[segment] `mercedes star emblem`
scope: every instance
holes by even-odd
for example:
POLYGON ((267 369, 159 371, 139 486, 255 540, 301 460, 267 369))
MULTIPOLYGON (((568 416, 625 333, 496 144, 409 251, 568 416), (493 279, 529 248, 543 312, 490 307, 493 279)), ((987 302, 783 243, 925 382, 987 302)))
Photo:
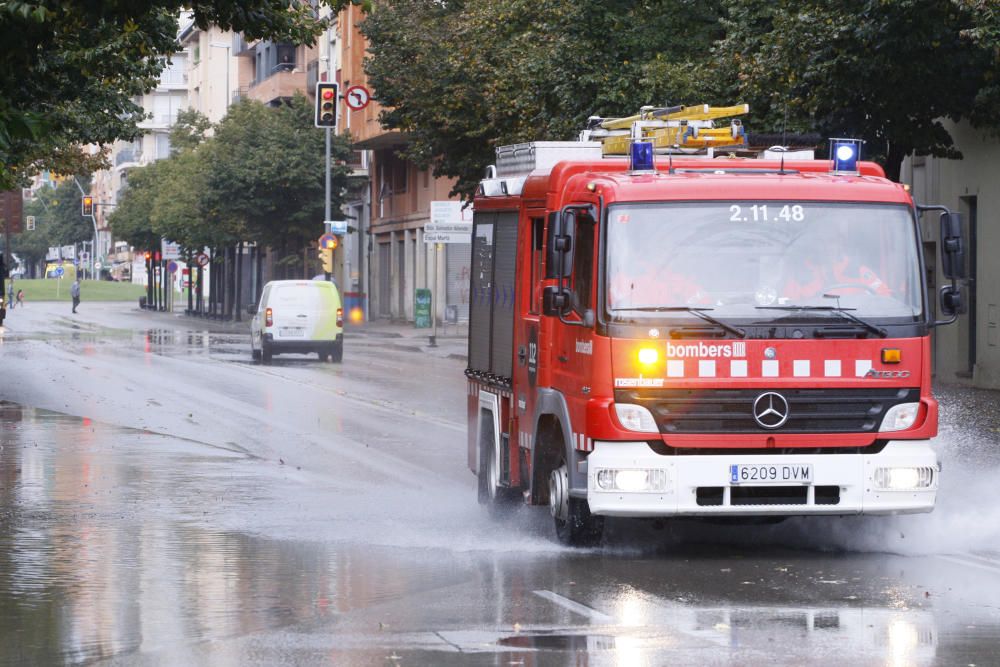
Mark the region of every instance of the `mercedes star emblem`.
POLYGON ((780 427, 787 421, 789 414, 789 405, 784 396, 775 392, 766 392, 757 397, 753 405, 753 417, 759 425, 768 429, 775 429, 780 427))

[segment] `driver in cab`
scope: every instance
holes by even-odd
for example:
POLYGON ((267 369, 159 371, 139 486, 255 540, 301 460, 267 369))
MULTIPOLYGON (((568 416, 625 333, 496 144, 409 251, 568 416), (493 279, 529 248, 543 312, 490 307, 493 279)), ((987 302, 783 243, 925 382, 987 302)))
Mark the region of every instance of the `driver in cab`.
POLYGON ((857 252, 858 248, 849 247, 841 234, 827 231, 813 238, 809 255, 803 258, 790 271, 790 275, 783 290, 783 295, 789 299, 818 298, 831 293, 840 296, 863 294, 891 296, 892 291, 886 283, 857 252))

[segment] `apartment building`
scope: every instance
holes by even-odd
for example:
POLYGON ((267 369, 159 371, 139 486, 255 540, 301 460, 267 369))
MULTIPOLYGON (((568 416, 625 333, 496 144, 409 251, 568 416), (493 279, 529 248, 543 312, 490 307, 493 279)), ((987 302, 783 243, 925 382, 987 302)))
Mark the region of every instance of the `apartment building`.
POLYGON ((98 247, 96 256, 114 278, 145 284, 146 272, 143 262, 134 262, 131 250, 119 244, 112 245, 112 231, 106 222, 128 183, 129 170, 169 156, 171 149, 169 135, 180 111, 188 107, 188 53, 181 51, 172 55, 165 65, 156 88, 135 100, 146 112, 148 117, 137 125, 144 133, 132 142, 115 142, 111 147, 110 154, 111 168, 94 174, 91 193, 95 200, 95 215, 98 231, 98 247))
MULTIPOLYGON (((367 153, 366 167, 368 172, 367 203, 350 209, 365 231, 363 259, 367 279, 370 317, 413 321, 416 289, 426 288, 434 290, 436 315, 440 321, 467 319, 469 299, 468 287, 471 256, 471 243, 424 244, 424 229, 431 220, 432 202, 456 201, 448 195, 453 185, 452 180, 435 178, 427 171, 397 156, 408 140, 402 132, 384 129, 377 120, 382 107, 373 102, 359 110, 353 110, 343 103, 341 107, 341 129, 351 133, 355 148, 367 153)), ((346 90, 355 85, 368 86, 363 66, 367 44, 356 25, 364 17, 360 7, 349 5, 338 16, 341 36, 340 89, 346 90)))

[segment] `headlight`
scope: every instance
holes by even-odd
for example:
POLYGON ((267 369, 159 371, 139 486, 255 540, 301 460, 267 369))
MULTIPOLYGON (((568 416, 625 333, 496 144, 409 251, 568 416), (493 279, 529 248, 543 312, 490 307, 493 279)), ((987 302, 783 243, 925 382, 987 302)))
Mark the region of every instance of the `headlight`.
POLYGON ((915 423, 919 410, 920 403, 903 403, 892 407, 888 410, 880 428, 880 432, 887 432, 904 430, 910 427, 915 423))
POLYGON ((667 485, 667 474, 665 470, 659 469, 599 469, 596 473, 596 485, 598 490, 613 492, 663 492, 667 485))
POLYGON ((875 486, 883 490, 889 490, 900 491, 929 488, 934 484, 935 468, 928 466, 919 467, 880 467, 875 470, 874 479, 875 486))
POLYGON ((623 427, 629 431, 649 433, 659 433, 659 430, 653 417, 649 410, 641 406, 633 404, 623 404, 615 403, 615 410, 618 418, 623 427))

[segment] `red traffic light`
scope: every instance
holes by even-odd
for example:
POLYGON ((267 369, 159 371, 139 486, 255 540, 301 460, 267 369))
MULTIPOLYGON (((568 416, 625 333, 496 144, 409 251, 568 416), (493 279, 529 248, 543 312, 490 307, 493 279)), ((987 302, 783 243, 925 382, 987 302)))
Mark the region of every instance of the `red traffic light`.
POLYGON ((149 251, 145 251, 144 254, 144 258, 147 262, 151 257, 151 253, 149 251))
POLYGON ((315 109, 314 126, 321 128, 330 128, 336 130, 337 126, 337 112, 338 84, 334 82, 317 82, 315 90, 316 97, 315 102, 315 109))

